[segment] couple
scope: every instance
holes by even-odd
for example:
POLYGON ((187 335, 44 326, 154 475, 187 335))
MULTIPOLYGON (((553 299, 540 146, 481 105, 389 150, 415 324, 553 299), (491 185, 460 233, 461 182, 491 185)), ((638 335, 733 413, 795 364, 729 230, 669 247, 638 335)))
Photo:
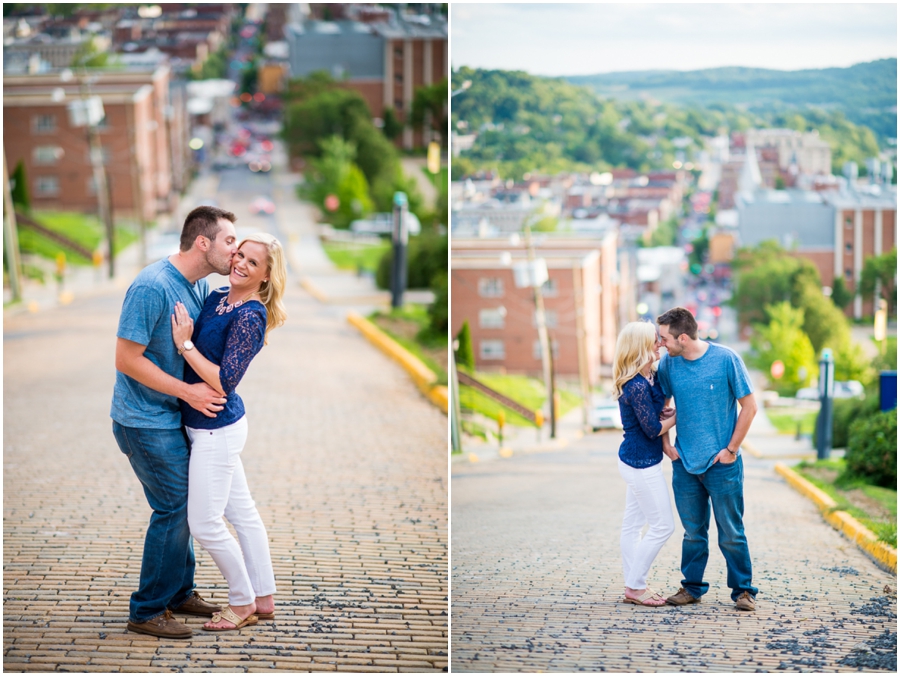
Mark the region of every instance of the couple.
POLYGON ((128 630, 165 638, 190 638, 193 630, 173 617, 172 612, 213 617, 202 627, 208 631, 230 631, 274 617, 275 583, 266 530, 251 497, 240 458, 248 431, 243 402, 234 390, 271 330, 283 324, 286 316, 282 301, 286 278, 284 255, 278 239, 263 233, 252 235, 237 245, 233 213, 203 205, 187 215, 181 236, 180 251, 141 270, 126 294, 117 332, 116 377, 111 414, 115 439, 133 467, 153 511, 145 538, 139 587, 131 596, 128 630), (195 560, 191 535, 205 547, 229 584, 229 606, 224 609, 203 600, 194 588, 195 560), (230 286, 211 291, 205 277, 213 272, 229 276, 230 286), (228 532, 223 516, 236 528, 241 545, 228 532))
POLYGON ((689 311, 679 306, 658 317, 659 330, 647 322, 630 322, 617 339, 614 363, 614 389, 619 401, 625 435, 619 451, 619 470, 628 487, 621 539, 626 603, 654 607, 698 603, 710 585, 702 580, 709 554, 708 535, 711 503, 718 531, 719 546, 727 563, 727 583, 737 610, 754 611, 757 589, 752 584, 751 561, 743 524, 743 466, 739 450, 757 410, 748 373, 740 357, 729 348, 699 340, 697 323, 689 311), (684 529, 681 569, 684 577, 679 591, 666 599, 646 584, 651 564, 675 529, 668 492, 661 468, 663 453, 672 460, 675 503, 684 529), (678 419, 675 446, 670 443, 669 434, 678 419), (660 360, 659 347, 666 346, 667 353, 660 360), (650 523, 647 533, 641 538, 643 524, 650 523), (667 406, 674 400, 677 409, 667 406))

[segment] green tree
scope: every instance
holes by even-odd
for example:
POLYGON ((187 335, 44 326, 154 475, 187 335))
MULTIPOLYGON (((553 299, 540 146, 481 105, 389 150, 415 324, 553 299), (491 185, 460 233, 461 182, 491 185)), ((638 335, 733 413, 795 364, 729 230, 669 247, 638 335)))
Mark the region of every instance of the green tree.
POLYGON ((854 295, 852 291, 849 290, 843 278, 839 276, 834 279, 831 297, 832 302, 842 311, 846 308, 853 299, 854 295))
POLYGON ((382 130, 384 134, 388 139, 393 140, 397 138, 402 131, 404 126, 402 122, 400 121, 393 108, 387 107, 384 111, 383 116, 384 125, 382 130))
POLYGON ((429 323, 429 327, 432 333, 443 336, 446 339, 448 329, 449 309, 448 284, 448 277, 446 271, 442 271, 433 277, 430 287, 435 297, 434 301, 428 307, 429 323))
POLYGON ((456 341, 458 341, 458 346, 455 355, 457 365, 474 371, 475 366, 474 353, 469 323, 465 320, 456 337, 456 341))
POLYGON ((770 386, 781 394, 788 395, 795 393, 798 389, 807 385, 816 371, 816 359, 811 342, 802 329, 804 317, 803 310, 792 307, 789 302, 783 302, 766 306, 765 311, 769 319, 769 324, 759 324, 755 326, 755 333, 751 340, 753 352, 748 361, 755 367, 767 374, 770 380, 770 386), (778 380, 773 379, 770 374, 771 364, 777 360, 783 361, 785 368, 784 375, 778 380))
POLYGON ((879 256, 866 256, 859 285, 859 294, 865 300, 876 300, 875 296, 876 288, 880 286, 880 297, 887 301, 889 315, 894 316, 896 311, 897 251, 896 247, 890 251, 879 256))
POLYGON ((836 381, 845 381, 854 380, 858 381, 866 387, 870 386, 876 376, 871 361, 865 354, 861 346, 851 340, 849 333, 835 346, 833 354, 835 365, 834 377, 836 381))
POLYGON ((428 121, 432 130, 438 137, 442 147, 446 147, 446 141, 448 90, 446 78, 435 84, 421 87, 415 90, 410 117, 410 121, 414 127, 421 127, 428 121))
POLYGON ((367 181, 359 167, 354 164, 355 150, 353 144, 336 135, 321 141, 323 153, 322 157, 311 162, 311 169, 309 196, 323 209, 329 194, 338 197, 339 207, 329 215, 332 223, 337 228, 347 228, 353 220, 371 213, 373 206, 369 193, 367 181))
POLYGON ((29 191, 24 161, 20 160, 17 164, 11 177, 11 182, 12 186, 11 193, 13 203, 25 211, 30 211, 31 206, 30 191, 29 191))

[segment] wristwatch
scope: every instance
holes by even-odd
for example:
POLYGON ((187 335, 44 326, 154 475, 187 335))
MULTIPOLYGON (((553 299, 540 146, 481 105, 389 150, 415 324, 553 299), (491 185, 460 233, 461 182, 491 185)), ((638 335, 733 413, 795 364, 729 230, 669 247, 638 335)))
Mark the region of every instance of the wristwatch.
POLYGON ((193 349, 194 345, 191 340, 185 340, 181 348, 178 349, 178 355, 181 356, 185 351, 189 351, 193 349))

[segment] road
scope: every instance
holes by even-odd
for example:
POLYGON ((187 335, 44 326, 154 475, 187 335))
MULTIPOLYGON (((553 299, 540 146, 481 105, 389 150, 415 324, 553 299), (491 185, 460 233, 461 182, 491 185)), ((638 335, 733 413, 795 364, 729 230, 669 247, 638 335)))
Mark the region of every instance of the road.
MULTIPOLYGON (((745 456, 746 527, 759 595, 755 614, 735 611, 725 580, 724 560, 717 548, 714 524, 710 534, 712 548, 706 576, 712 587, 699 605, 653 609, 621 603, 623 585, 618 541, 626 491, 616 467, 620 433, 606 432, 588 436, 560 450, 524 454, 487 462, 453 464, 452 471, 452 672, 612 671, 617 672, 857 671, 857 667, 896 672, 896 577, 880 570, 852 544, 829 527, 812 504, 788 487, 772 470, 773 462, 745 456), (893 587, 893 596, 884 592, 885 585, 893 587)), ((680 587, 680 545, 683 532, 676 516, 676 530, 655 561, 648 581, 652 588, 672 594, 680 587)), ((671 464, 664 459, 664 472, 671 478, 671 464)))
MULTIPOLYGON (((186 620, 196 633, 190 641, 172 642, 127 632, 128 599, 137 584, 145 529, 150 512, 137 479, 112 438, 109 407, 114 377, 113 357, 116 325, 125 289, 115 285, 76 298, 71 304, 30 314, 10 314, 4 321, 4 667, 6 671, 311 670, 390 671, 442 671, 448 664, 447 418, 421 396, 408 377, 345 322, 343 307, 319 304, 299 288, 294 270, 285 299, 289 317, 253 363, 239 389, 248 409, 250 436, 243 458, 253 494, 269 532, 277 585, 276 620, 238 633, 210 634, 198 630, 203 618, 186 620)), ((272 180, 242 168, 198 180, 199 202, 211 197, 238 215, 238 231, 266 230, 291 242, 312 225, 296 219, 250 215, 246 206, 256 194, 272 194, 272 180)), ((198 547, 197 589, 216 602, 227 601, 226 584, 208 555, 198 547)), ((288 214, 298 213, 288 193, 279 205, 288 214)))

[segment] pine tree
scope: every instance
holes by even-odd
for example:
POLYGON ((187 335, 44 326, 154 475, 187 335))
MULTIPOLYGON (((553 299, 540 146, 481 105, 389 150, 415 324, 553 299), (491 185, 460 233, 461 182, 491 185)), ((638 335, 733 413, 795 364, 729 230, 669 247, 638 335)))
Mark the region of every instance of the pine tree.
POLYGON ((468 321, 464 321, 462 326, 456 337, 458 344, 455 356, 457 365, 472 370, 475 368, 474 355, 471 335, 468 321))

